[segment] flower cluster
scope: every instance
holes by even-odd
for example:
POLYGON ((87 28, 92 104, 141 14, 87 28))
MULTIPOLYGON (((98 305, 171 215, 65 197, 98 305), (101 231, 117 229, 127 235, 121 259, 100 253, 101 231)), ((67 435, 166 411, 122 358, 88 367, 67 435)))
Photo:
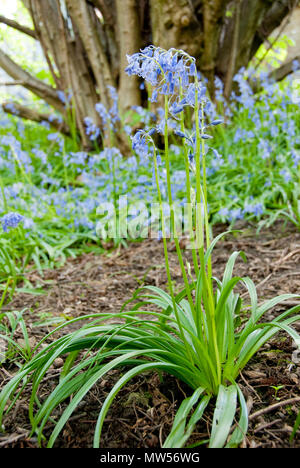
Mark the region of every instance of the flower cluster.
POLYGON ((108 111, 105 106, 100 102, 95 105, 95 108, 101 119, 103 127, 106 132, 110 130, 115 131, 115 126, 118 121, 120 121, 119 111, 118 104, 118 95, 116 90, 113 86, 108 86, 109 91, 112 104, 111 108, 108 111))
POLYGON ((176 114, 182 111, 184 105, 194 105, 195 101, 195 93, 198 86, 200 93, 205 94, 206 90, 191 82, 191 77, 194 81, 197 74, 195 59, 183 51, 174 49, 165 50, 158 47, 150 46, 140 52, 127 57, 129 64, 125 71, 130 75, 137 75, 142 78, 154 88, 150 101, 157 102, 158 94, 170 96, 179 96, 183 91, 185 95, 184 100, 173 104, 173 113, 176 114))
POLYGON ((132 147, 133 149, 140 158, 144 158, 150 156, 148 155, 153 154, 153 146, 150 146, 151 140, 152 135, 156 132, 155 128, 152 128, 151 130, 147 132, 143 130, 139 130, 132 138, 131 136, 132 143, 132 147))
POLYGON ((57 93, 57 95, 59 99, 64 105, 66 107, 70 105, 73 97, 73 94, 70 90, 67 95, 64 91, 58 90, 57 93))
POLYGON ((0 220, 4 232, 9 232, 10 229, 15 228, 24 220, 24 217, 18 213, 10 212, 2 217, 0 220))
POLYGON ((90 117, 85 117, 84 122, 84 123, 86 127, 86 135, 88 135, 91 141, 93 141, 97 140, 100 134, 100 130, 90 117))
POLYGON ((48 140, 54 142, 58 144, 60 151, 64 150, 63 149, 64 143, 64 141, 62 137, 59 133, 52 133, 48 135, 48 140))
POLYGON ((110 121, 110 117, 109 113, 104 105, 100 102, 95 105, 95 108, 101 119, 103 127, 109 126, 108 125, 110 121))
MULTIPOLYGON (((109 91, 112 104, 109 110, 100 102, 95 105, 95 109, 99 116, 101 121, 102 127, 103 132, 116 131, 116 123, 120 121, 119 111, 118 104, 118 95, 116 90, 113 86, 108 86, 109 91)), ((91 141, 95 141, 100 137, 101 131, 99 127, 95 123, 91 117, 88 116, 84 118, 84 122, 86 129, 86 135, 88 135, 91 141)))

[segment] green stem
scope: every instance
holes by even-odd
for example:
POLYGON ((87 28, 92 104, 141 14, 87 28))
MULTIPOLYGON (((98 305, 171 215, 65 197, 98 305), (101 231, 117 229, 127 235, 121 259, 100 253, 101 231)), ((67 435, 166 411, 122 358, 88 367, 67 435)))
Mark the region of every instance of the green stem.
POLYGON ((12 146, 11 149, 14 158, 20 170, 23 177, 23 182, 25 186, 25 184, 26 180, 29 185, 33 186, 33 184, 30 175, 27 175, 23 166, 23 165, 19 159, 12 146))
POLYGON ((198 83, 196 78, 195 86, 196 84, 195 101, 195 114, 196 136, 196 150, 195 154, 196 174, 196 236, 198 244, 201 267, 205 269, 204 258, 204 240, 203 225, 201 205, 201 181, 200 158, 200 152, 201 138, 199 120, 199 110, 198 87, 198 83))
MULTIPOLYGON (((189 151, 186 144, 184 139, 184 145, 183 143, 184 151, 185 170, 186 174, 186 189, 188 209, 188 228, 190 235, 190 240, 192 247, 192 253, 194 268, 197 277, 199 273, 199 267, 196 248, 195 242, 195 238, 193 232, 192 212, 190 216, 192 203, 191 200, 191 190, 190 171, 188 151, 189 151)), ((184 115, 185 114, 181 113, 181 130, 184 134, 185 129, 184 120, 184 115)), ((182 86, 180 89, 180 99, 182 99, 182 86)))
POLYGON ((4 185, 3 180, 1 175, 0 178, 0 187, 3 199, 4 210, 4 214, 7 214, 8 212, 8 207, 7 200, 5 194, 4 185))
POLYGON ((171 222, 171 233, 173 233, 176 250, 178 258, 182 273, 187 295, 189 304, 193 315, 196 322, 196 312, 195 308, 191 294, 190 287, 187 275, 185 268, 181 250, 176 231, 175 218, 173 203, 171 188, 170 162, 169 155, 168 127, 168 99, 165 95, 165 130, 164 135, 165 153, 166 165, 167 183, 168 199, 170 208, 171 222))
POLYGON ((174 312, 178 326, 181 338, 184 344, 191 362, 194 363, 194 360, 190 350, 190 346, 187 341, 183 330, 180 318, 178 314, 177 307, 173 290, 172 279, 170 270, 168 254, 167 245, 165 224, 164 219, 162 199, 160 187, 159 182, 159 177, 158 172, 156 151, 154 146, 154 162, 155 176, 157 188, 159 204, 161 220, 162 230, 162 234, 164 251, 166 270, 168 282, 168 285, 172 301, 174 312))
MULTIPOLYGON (((208 217, 208 213, 207 209, 208 207, 207 184, 206 165, 206 161, 205 146, 203 138, 201 144, 202 157, 203 179, 203 189, 204 205, 206 209, 206 212, 204 217, 205 223, 206 245, 207 249, 209 248, 210 244, 210 231, 208 217)), ((201 103, 201 131, 203 134, 204 124, 204 105, 202 101, 201 103)), ((208 262, 208 275, 210 279, 212 276, 212 268, 211 257, 209 257, 208 262)))
MULTIPOLYGON (((208 270, 209 274, 207 276, 204 257, 203 226, 201 208, 201 202, 203 199, 204 207, 205 227, 208 231, 207 201, 207 196, 205 196, 205 190, 207 190, 206 178, 205 153, 205 148, 202 140, 202 154, 204 166, 203 177, 203 182, 205 186, 204 192, 202 189, 201 182, 200 156, 201 146, 201 137, 199 117, 199 101, 198 80, 196 75, 195 80, 196 91, 195 96, 196 146, 196 182, 197 188, 196 199, 197 203, 196 212, 196 229, 198 233, 198 237, 201 241, 199 248, 199 252, 203 283, 204 287, 203 288, 204 295, 203 299, 206 312, 208 328, 212 341, 209 340, 209 347, 211 342, 216 361, 218 381, 218 384, 221 384, 221 363, 217 340, 215 309, 212 285, 211 266, 208 270)), ((202 130, 204 126, 204 117, 203 104, 201 104, 202 112, 201 118, 202 126, 202 130)), ((207 240, 209 243, 209 236, 207 240)))
MULTIPOLYGON (((112 159, 112 165, 113 185, 113 193, 115 209, 117 210, 117 190, 116 177, 115 162, 113 157, 112 159)), ((112 124, 110 119, 108 120, 109 132, 109 148, 113 148, 114 144, 114 134, 112 130, 112 124)))
POLYGON ((71 202, 71 196, 69 186, 69 179, 68 172, 66 164, 66 156, 65 143, 64 141, 63 150, 63 162, 64 174, 65 184, 67 192, 67 195, 70 202, 71 202))

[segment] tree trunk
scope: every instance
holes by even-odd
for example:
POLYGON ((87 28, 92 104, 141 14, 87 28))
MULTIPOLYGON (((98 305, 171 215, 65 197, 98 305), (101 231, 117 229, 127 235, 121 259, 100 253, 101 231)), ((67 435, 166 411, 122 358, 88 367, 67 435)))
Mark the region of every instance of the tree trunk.
POLYGON ((191 0, 150 0, 151 12, 151 20, 153 40, 153 44, 166 49, 173 47, 184 50, 195 57, 199 56, 199 51, 203 51, 203 42, 204 36, 201 21, 196 15, 191 0))
POLYGON ((122 111, 127 111, 132 105, 141 105, 141 97, 138 85, 138 78, 133 76, 131 80, 128 80, 128 75, 124 72, 127 65, 126 53, 130 55, 136 52, 141 48, 140 27, 136 0, 116 0, 117 22, 119 34, 120 67, 119 88, 120 106, 122 111))
POLYGON ((88 57, 98 89, 103 104, 107 107, 110 105, 108 86, 115 86, 106 54, 102 47, 102 45, 96 28, 97 20, 96 14, 94 8, 90 7, 86 2, 78 2, 78 0, 66 0, 66 4, 70 13, 72 20, 76 25, 81 36, 82 42, 88 57))

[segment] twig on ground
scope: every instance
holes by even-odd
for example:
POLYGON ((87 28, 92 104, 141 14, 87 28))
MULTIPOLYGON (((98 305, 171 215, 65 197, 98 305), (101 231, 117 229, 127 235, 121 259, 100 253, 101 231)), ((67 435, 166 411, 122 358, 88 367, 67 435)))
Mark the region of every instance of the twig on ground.
POLYGON ((262 409, 256 412, 249 416, 249 420, 253 420, 264 414, 271 412, 283 406, 284 406, 295 403, 300 402, 300 397, 295 397, 290 399, 282 401, 262 409))

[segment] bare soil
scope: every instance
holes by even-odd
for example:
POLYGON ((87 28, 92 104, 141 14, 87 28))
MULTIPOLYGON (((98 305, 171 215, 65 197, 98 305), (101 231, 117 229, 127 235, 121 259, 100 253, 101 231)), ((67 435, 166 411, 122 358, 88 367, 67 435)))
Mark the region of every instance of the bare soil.
MULTIPOLYGON (((42 285, 47 294, 39 296, 21 293, 17 294, 7 310, 23 310, 32 345, 38 342, 53 326, 43 324, 43 320, 53 317, 71 318, 90 313, 118 312, 125 301, 130 298, 137 287, 150 284, 166 288, 166 279, 162 243, 156 240, 146 240, 138 243, 130 243, 127 248, 122 247, 100 256, 89 254, 68 261, 62 268, 45 272, 42 277, 36 272, 30 273, 29 278, 36 286, 42 285)), ((300 433, 291 444, 289 438, 297 415, 300 409, 300 365, 292 362, 292 355, 295 350, 292 340, 282 332, 275 338, 263 347, 244 370, 238 380, 246 397, 250 416, 250 428, 243 447, 250 448, 283 448, 300 447, 300 433)), ((119 394, 109 413, 105 424, 101 446, 105 448, 152 448, 161 446, 171 427, 177 407, 190 391, 185 385, 166 375, 161 378, 156 372, 135 378, 119 394)), ((243 232, 228 236, 216 246, 213 258, 214 276, 221 277, 230 254, 236 250, 244 251, 248 260, 246 264, 240 257, 235 268, 235 274, 252 278, 256 285, 260 302, 283 293, 300 293, 300 233, 292 226, 283 227, 279 222, 272 229, 261 232, 257 235, 253 228, 243 225, 243 232)), ((112 372, 95 386, 72 416, 56 443, 57 447, 69 448, 92 447, 93 431, 101 405, 119 375, 117 371, 112 372)), ((5 432, 0 435, 0 447, 36 448, 37 444, 36 437, 30 437, 30 425, 28 419, 28 403, 30 392, 26 390, 14 408, 5 419, 5 432)), ((212 406, 198 427, 190 442, 202 441, 205 448, 213 413, 212 406)), ((47 396, 55 388, 60 372, 60 367, 51 369, 41 386, 40 395, 47 396)), ((171 269, 176 286, 180 291, 181 275, 174 247, 170 242, 169 248, 171 269)), ((0 369, 0 389, 17 371, 16 363, 5 363, 0 369)), ((266 319, 270 319, 298 302, 290 301, 273 309, 266 319)), ((45 436, 50 435, 54 423, 49 423, 45 430, 45 436)), ((220 226, 215 229, 215 236, 225 228, 220 226)), ((59 417, 64 405, 53 416, 59 417)), ((300 332, 300 322, 293 327, 300 332)), ((184 253, 189 260, 190 251, 184 253)), ((247 301, 245 290, 241 292, 247 301)))

